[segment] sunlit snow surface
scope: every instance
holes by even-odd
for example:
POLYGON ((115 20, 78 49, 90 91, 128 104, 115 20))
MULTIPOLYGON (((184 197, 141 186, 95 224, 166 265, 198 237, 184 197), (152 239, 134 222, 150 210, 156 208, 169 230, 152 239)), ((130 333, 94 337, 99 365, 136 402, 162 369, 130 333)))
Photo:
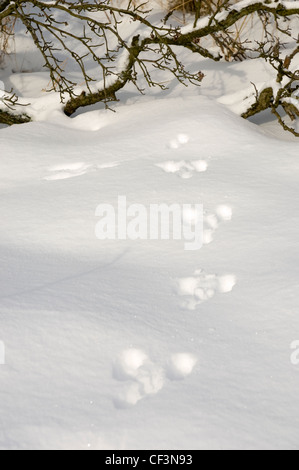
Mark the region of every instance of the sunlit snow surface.
POLYGON ((216 65, 199 59, 197 65, 207 76, 200 89, 184 88, 174 83, 164 95, 155 89, 142 98, 130 87, 120 93, 114 112, 96 109, 69 119, 63 115, 57 98, 35 90, 45 88, 45 73, 12 74, 7 80, 30 96, 37 96, 36 113, 42 121, 0 130, 1 149, 0 168, 1 200, 0 261, 0 340, 5 346, 5 365, 0 365, 0 445, 2 449, 166 449, 297 448, 299 424, 299 366, 292 365, 290 344, 299 338, 299 306, 298 301, 299 267, 298 253, 299 215, 298 183, 299 179, 298 141, 282 133, 274 122, 258 125, 244 121, 217 99, 241 89, 257 76, 266 82, 268 71, 258 62, 216 65), (200 251, 185 251, 183 241, 98 241, 95 235, 96 209, 100 203, 116 205, 118 196, 126 196, 129 204, 204 204, 204 245, 200 251))

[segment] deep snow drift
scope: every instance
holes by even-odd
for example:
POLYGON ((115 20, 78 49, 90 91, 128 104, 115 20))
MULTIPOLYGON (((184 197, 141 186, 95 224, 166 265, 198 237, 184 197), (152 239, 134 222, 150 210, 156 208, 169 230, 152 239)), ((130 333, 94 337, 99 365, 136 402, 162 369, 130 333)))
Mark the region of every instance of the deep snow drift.
MULTIPOLYGON (((299 177, 298 142, 271 122, 259 126, 237 117, 220 98, 244 87, 250 71, 261 78, 261 65, 257 60, 247 64, 223 64, 220 74, 210 61, 201 61, 199 65, 207 77, 200 89, 184 88, 174 83, 164 95, 155 90, 143 98, 130 88, 121 93, 116 113, 99 109, 69 119, 64 117, 51 94, 38 102, 45 109, 41 122, 1 130, 0 179, 1 183, 0 288, 1 340, 5 346, 5 365, 0 365, 0 445, 2 449, 164 449, 297 448, 299 423, 299 369, 290 360, 292 342, 299 339, 298 295, 299 277, 298 242, 299 229, 298 184, 299 177), (116 205, 118 196, 126 196, 129 204, 204 204, 204 245, 200 251, 185 251, 183 241, 100 241, 95 237, 96 209, 101 202, 116 205)), ((34 88, 42 89, 45 76, 40 73, 10 76, 29 95, 34 88)))

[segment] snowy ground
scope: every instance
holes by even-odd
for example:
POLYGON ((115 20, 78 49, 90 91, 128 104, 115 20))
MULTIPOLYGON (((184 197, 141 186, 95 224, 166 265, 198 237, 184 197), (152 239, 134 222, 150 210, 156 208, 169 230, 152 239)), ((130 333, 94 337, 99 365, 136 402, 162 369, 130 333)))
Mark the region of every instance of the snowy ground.
MULTIPOLYGON (((0 130, 1 227, 0 236, 0 340, 5 344, 6 364, 0 366, 0 448, 5 449, 244 449, 298 449, 299 411, 299 366, 292 365, 290 344, 299 338, 298 296, 299 278, 298 241, 299 230, 298 183, 299 177, 298 142, 265 117, 262 124, 244 122, 224 102, 223 97, 243 88, 256 78, 268 73, 257 60, 247 64, 225 64, 221 66, 202 60, 196 65, 208 75, 200 89, 184 88, 174 83, 164 95, 156 90, 141 98, 130 87, 121 93, 116 113, 99 109, 69 119, 62 115, 50 94, 39 100, 39 107, 44 107, 43 121, 0 130), (101 203, 117 204, 118 195, 125 195, 130 203, 204 204, 204 247, 199 251, 185 251, 182 241, 100 241, 95 238, 96 208, 101 203)), ((11 75, 5 79, 30 97, 36 89, 42 90, 46 79, 44 72, 11 75)))

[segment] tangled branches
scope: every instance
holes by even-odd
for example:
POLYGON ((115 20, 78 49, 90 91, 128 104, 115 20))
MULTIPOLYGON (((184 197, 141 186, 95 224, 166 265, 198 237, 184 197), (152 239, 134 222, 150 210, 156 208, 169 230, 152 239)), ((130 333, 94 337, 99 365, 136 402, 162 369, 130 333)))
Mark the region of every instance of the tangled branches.
POLYGON ((4 19, 0 25, 0 64, 2 63, 5 56, 8 53, 9 49, 10 41, 14 36, 14 28, 16 20, 14 18, 8 17, 4 19))
MULTIPOLYGON (((153 69, 157 69, 167 75, 171 74, 183 84, 200 85, 204 75, 198 70, 195 74, 187 71, 177 56, 177 47, 186 48, 202 56, 218 61, 230 57, 241 60, 253 53, 268 60, 277 72, 278 92, 268 93, 265 100, 264 90, 256 91, 256 102, 242 117, 249 117, 267 106, 277 113, 280 105, 292 120, 298 116, 298 98, 296 94, 298 87, 298 70, 293 70, 298 49, 288 55, 289 64, 285 63, 286 58, 282 56, 283 44, 279 43, 279 52, 268 33, 268 22, 275 22, 279 33, 292 35, 290 31, 284 29, 280 23, 299 13, 299 2, 277 2, 246 0, 236 4, 233 0, 214 1, 212 10, 207 10, 202 1, 194 1, 195 9, 191 24, 181 28, 172 26, 169 18, 159 23, 151 19, 147 4, 139 5, 131 0, 125 8, 116 7, 111 0, 58 0, 50 1, 28 0, 0 0, 0 25, 8 17, 21 22, 31 36, 42 57, 51 79, 51 87, 48 91, 59 92, 65 113, 70 117, 78 108, 103 102, 108 106, 111 101, 116 100, 116 94, 129 82, 133 83, 141 93, 145 90, 141 89, 139 77, 143 76, 148 86, 158 86, 165 90, 165 83, 154 79, 153 69), (230 28, 253 14, 259 15, 265 28, 265 42, 247 48, 247 42, 232 36, 230 28), (128 35, 123 27, 127 23, 134 34, 128 35), (213 47, 203 42, 209 38, 213 40, 213 47)), ((18 101, 7 112, 19 122, 23 119, 17 111, 18 101)), ((281 125, 288 128, 279 115, 281 125)), ((0 118, 3 122, 3 107, 0 118)), ((23 121, 29 120, 27 115, 23 121)))
POLYGON ((278 39, 273 37, 271 43, 260 43, 260 54, 265 60, 269 62, 276 72, 276 79, 273 83, 269 83, 259 90, 255 87, 255 103, 241 116, 247 118, 267 109, 270 109, 284 129, 292 133, 299 138, 299 132, 290 125, 288 125, 282 116, 281 111, 284 111, 290 122, 294 123, 299 116, 299 71, 298 67, 299 49, 298 44, 288 55, 282 54, 284 46, 278 39))
POLYGON ((18 98, 15 93, 11 90, 10 94, 6 94, 0 90, 0 104, 3 103, 5 110, 0 110, 0 122, 9 125, 26 123, 31 121, 31 119, 26 113, 14 114, 15 109, 16 105, 25 106, 18 103, 18 98))

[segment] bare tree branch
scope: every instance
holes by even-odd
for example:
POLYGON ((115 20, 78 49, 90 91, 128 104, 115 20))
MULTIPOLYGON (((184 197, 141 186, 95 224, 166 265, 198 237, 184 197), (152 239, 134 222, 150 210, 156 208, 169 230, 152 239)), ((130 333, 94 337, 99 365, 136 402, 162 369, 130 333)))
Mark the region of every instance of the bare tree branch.
MULTIPOLYGON (((279 34, 291 36, 291 32, 279 23, 299 14, 299 1, 263 1, 245 0, 233 5, 227 0, 218 3, 212 13, 201 18, 201 1, 198 1, 194 21, 182 28, 173 27, 166 22, 159 24, 152 24, 148 11, 130 0, 127 9, 115 7, 110 1, 60 0, 49 2, 34 0, 0 0, 0 22, 9 15, 22 22, 43 57, 45 66, 49 71, 52 84, 52 90, 60 93, 65 112, 69 117, 80 108, 102 102, 108 106, 111 101, 116 99, 116 93, 124 87, 128 82, 132 82, 141 93, 138 77, 142 73, 148 86, 159 86, 165 90, 165 85, 154 80, 151 70, 156 69, 172 75, 182 83, 200 85, 204 75, 200 72, 189 73, 177 57, 177 47, 185 48, 204 57, 219 61, 228 53, 232 57, 242 59, 246 57, 248 47, 240 41, 235 41, 229 29, 242 19, 256 13, 264 25, 266 41, 262 44, 258 44, 255 50, 261 57, 270 62, 276 72, 280 90, 276 95, 272 87, 265 88, 256 94, 256 102, 242 116, 246 118, 269 108, 276 114, 280 105, 292 120, 297 116, 296 97, 294 93, 297 89, 298 72, 291 68, 298 50, 288 56, 287 63, 282 53, 283 44, 271 36, 267 29, 271 17, 276 24, 279 34), (123 37, 120 26, 125 17, 140 26, 140 31, 130 38, 123 37), (217 54, 202 45, 202 39, 214 38, 219 49, 217 54), (71 63, 77 67, 77 72, 82 78, 81 84, 68 69, 71 63), (90 66, 91 61, 94 65, 92 71, 90 66)), ((14 114, 18 117, 25 116, 14 109, 6 110, 1 106, 0 122, 4 119, 3 112, 14 114)))

